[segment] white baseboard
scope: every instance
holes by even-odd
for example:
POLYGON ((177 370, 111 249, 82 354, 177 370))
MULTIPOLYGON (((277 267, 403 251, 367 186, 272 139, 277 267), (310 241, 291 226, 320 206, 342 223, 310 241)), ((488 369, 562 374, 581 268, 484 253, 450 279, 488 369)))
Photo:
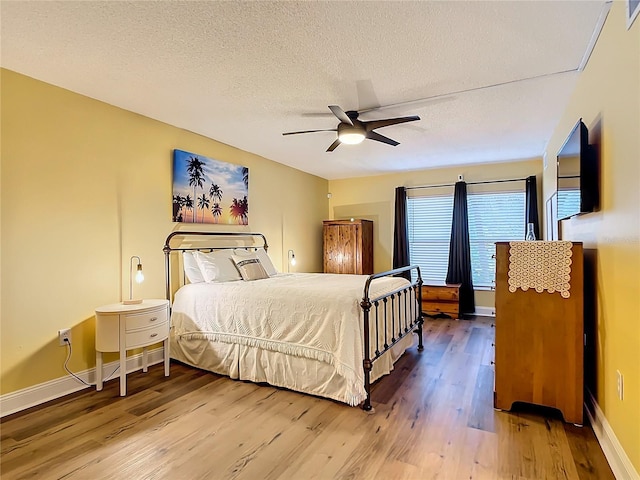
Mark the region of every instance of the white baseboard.
POLYGON ((621 480, 640 480, 640 476, 634 467, 615 434, 591 392, 587 392, 587 401, 591 404, 587 404, 587 412, 592 428, 616 479, 621 480))
MULTIPOLYGON (((89 387, 71 376, 66 376, 0 396, 0 418, 26 409, 89 387)), ((127 358, 126 368, 128 373, 142 369, 142 353, 127 358)), ((148 350, 148 365, 153 365, 163 361, 163 347, 148 350)), ((95 384, 95 368, 75 374, 93 387, 95 384)), ((104 365, 104 372, 110 374, 119 366, 119 360, 104 365)))
POLYGON ((495 316, 495 308, 491 307, 480 306, 476 306, 475 309, 474 315, 481 316, 495 316))

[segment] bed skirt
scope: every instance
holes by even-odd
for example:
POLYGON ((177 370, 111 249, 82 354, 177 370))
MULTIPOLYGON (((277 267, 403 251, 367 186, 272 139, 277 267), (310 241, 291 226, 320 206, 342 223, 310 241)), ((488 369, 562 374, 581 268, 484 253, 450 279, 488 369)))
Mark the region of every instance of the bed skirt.
MULTIPOLYGON (((172 334, 170 339, 171 345, 170 349, 172 358, 185 364, 226 376, 235 379, 268 384, 304 393, 331 399, 354 406, 360 403, 355 393, 349 391, 348 382, 336 372, 334 367, 323 361, 295 356, 251 346, 214 342, 197 338, 178 338, 172 334)), ((376 380, 392 371, 395 363, 406 350, 415 344, 416 339, 415 335, 407 335, 391 349, 373 363, 371 379, 376 380)))

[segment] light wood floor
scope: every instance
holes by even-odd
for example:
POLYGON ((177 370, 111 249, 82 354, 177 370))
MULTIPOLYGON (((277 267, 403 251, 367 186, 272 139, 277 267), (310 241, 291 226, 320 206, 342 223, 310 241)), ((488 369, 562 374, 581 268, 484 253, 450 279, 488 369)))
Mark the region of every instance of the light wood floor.
POLYGON ((172 364, 171 377, 164 378, 161 364, 151 368, 147 374, 137 372, 128 376, 128 397, 118 397, 118 380, 108 382, 102 392, 89 389, 4 419, 1 425, 1 479, 314 479, 546 479, 610 479, 614 478, 590 428, 567 425, 547 411, 496 412, 492 407, 493 387, 492 350, 493 330, 488 319, 477 318, 471 321, 428 320, 425 333, 425 352, 419 353, 413 348, 398 362, 396 371, 376 384, 373 394, 374 415, 334 402, 280 389, 236 381, 179 364, 172 364))

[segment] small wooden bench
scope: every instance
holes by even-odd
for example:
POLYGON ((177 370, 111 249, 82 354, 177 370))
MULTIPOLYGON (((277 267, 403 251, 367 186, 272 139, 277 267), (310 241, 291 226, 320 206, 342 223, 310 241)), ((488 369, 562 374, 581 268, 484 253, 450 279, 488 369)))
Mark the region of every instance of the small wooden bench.
POLYGON ((447 315, 455 319, 459 319, 459 291, 461 284, 446 284, 423 284, 421 292, 422 296, 422 312, 426 315, 433 317, 442 314, 447 315))

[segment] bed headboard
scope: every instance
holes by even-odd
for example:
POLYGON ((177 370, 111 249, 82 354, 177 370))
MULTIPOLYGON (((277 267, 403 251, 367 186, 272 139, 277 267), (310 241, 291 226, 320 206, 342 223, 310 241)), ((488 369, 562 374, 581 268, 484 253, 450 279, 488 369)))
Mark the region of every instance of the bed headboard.
POLYGON ((185 282, 184 273, 177 278, 177 282, 173 282, 172 266, 182 265, 182 258, 172 258, 172 253, 188 251, 203 251, 210 252, 216 250, 242 248, 249 250, 256 250, 260 248, 268 249, 267 239, 262 233, 228 232, 208 232, 174 231, 167 237, 163 249, 165 257, 165 276, 166 298, 171 301, 173 293, 185 282), (177 284, 176 288, 171 287, 177 284))

